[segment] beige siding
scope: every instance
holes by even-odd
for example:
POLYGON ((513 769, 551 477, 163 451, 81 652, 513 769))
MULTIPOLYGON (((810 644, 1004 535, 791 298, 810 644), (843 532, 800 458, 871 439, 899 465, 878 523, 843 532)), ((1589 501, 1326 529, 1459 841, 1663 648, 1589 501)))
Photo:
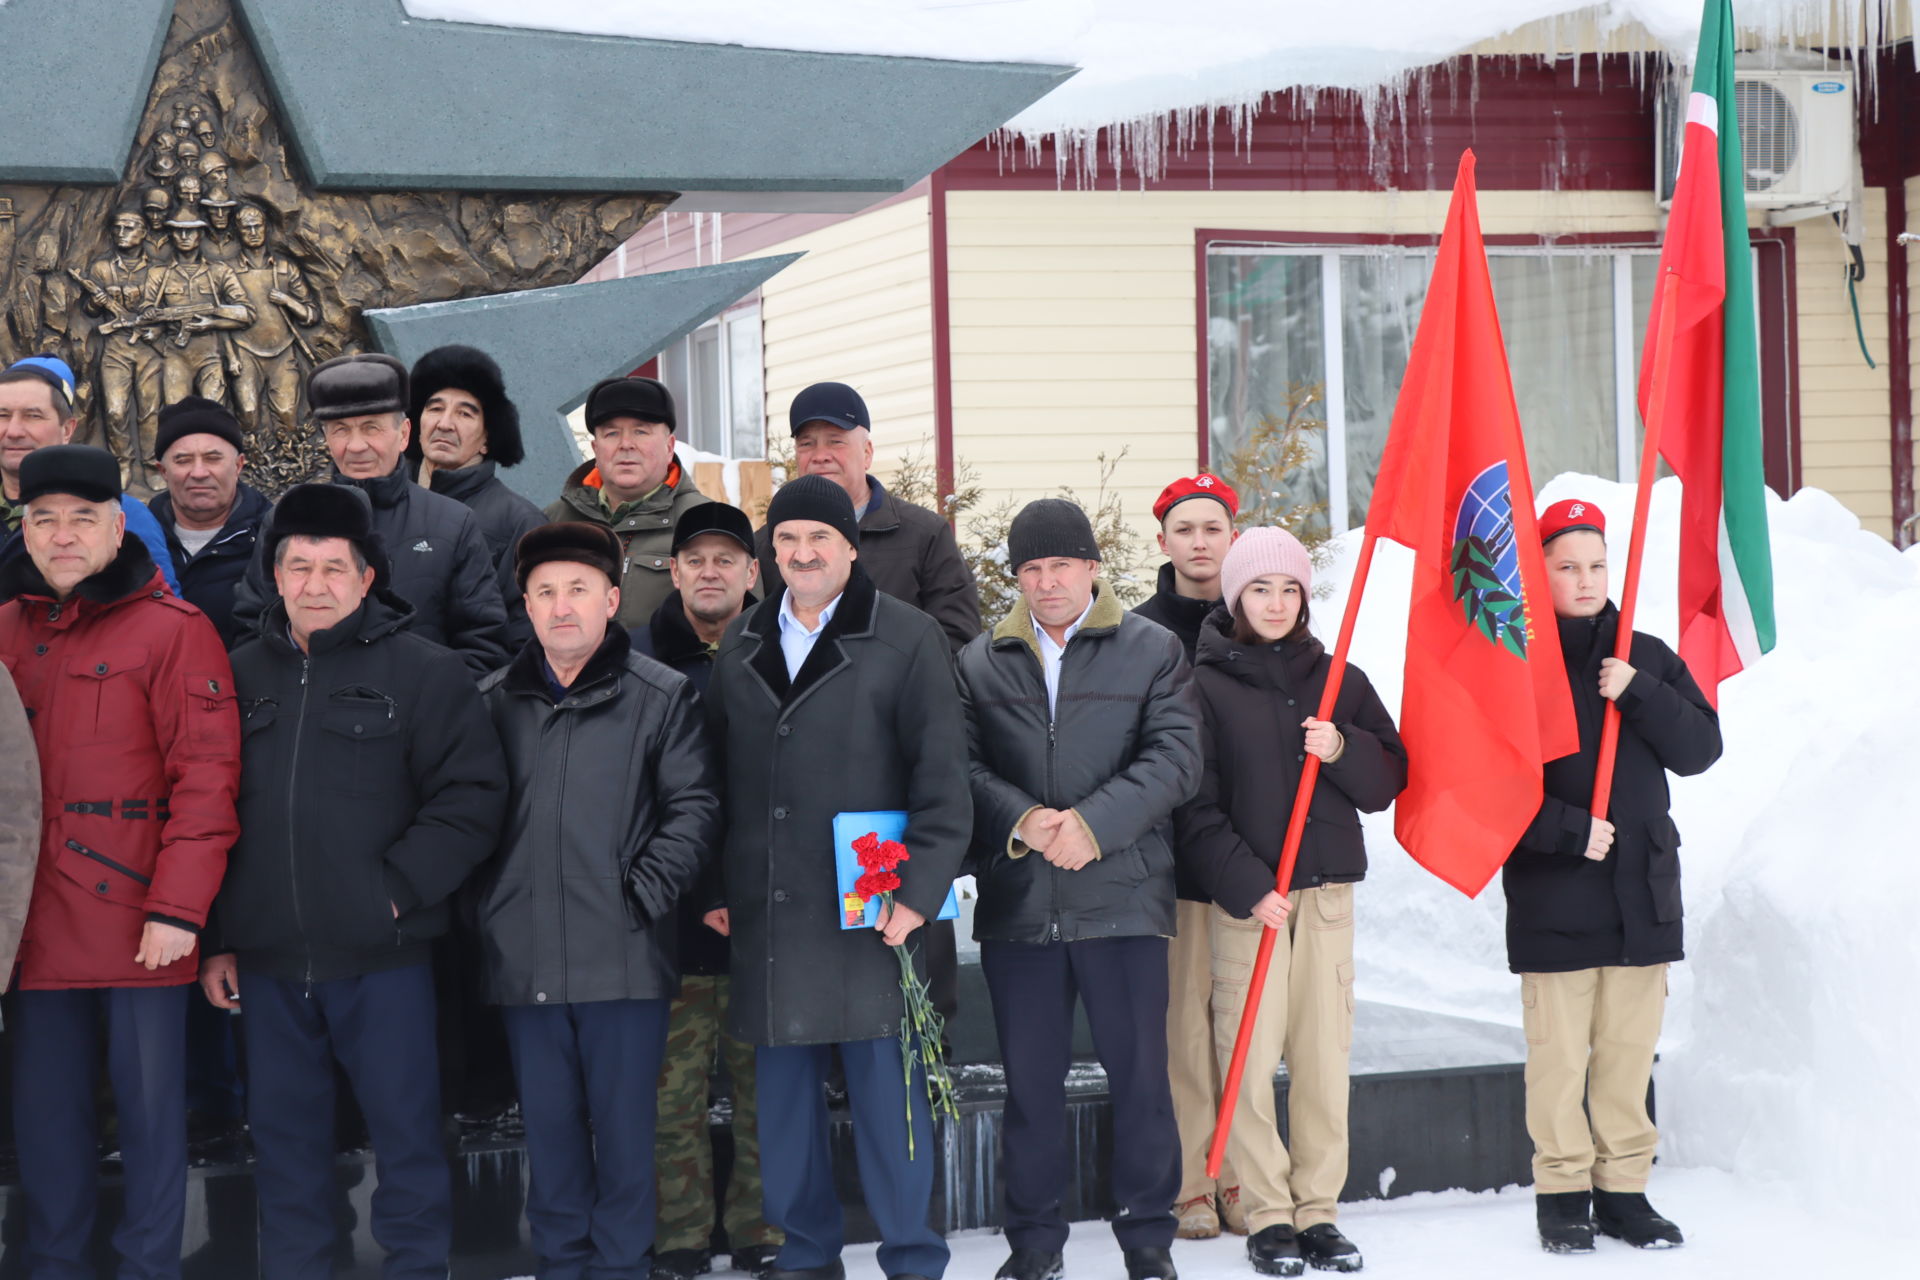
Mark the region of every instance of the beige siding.
POLYGON ((876 470, 886 473, 901 456, 916 451, 931 462, 934 434, 930 257, 927 199, 917 198, 872 211, 744 256, 758 257, 804 250, 806 256, 768 281, 761 289, 768 428, 776 438, 786 435, 790 402, 798 391, 814 381, 844 381, 859 389, 875 420, 876 470))
POLYGON ((1802 483, 1828 490, 1855 512, 1869 529, 1884 536, 1892 535, 1891 466, 1889 435, 1886 192, 1870 187, 1866 192, 1864 252, 1867 276, 1857 287, 1861 324, 1878 369, 1868 369, 1855 333, 1844 273, 1851 256, 1836 226, 1824 219, 1800 223, 1795 233, 1799 319, 1802 483))

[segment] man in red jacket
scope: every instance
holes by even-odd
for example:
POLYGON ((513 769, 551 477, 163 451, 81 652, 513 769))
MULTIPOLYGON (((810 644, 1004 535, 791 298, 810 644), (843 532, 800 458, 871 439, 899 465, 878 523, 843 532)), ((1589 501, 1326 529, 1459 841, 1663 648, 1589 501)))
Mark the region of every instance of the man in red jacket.
POLYGON ((89 1276, 97 1177, 94 1076, 103 1024, 124 1162, 125 1213, 113 1236, 123 1278, 179 1276, 186 1187, 184 1006, 197 973, 194 949, 237 833, 238 723, 225 648, 205 615, 170 594, 142 542, 126 535, 117 462, 103 449, 61 445, 34 450, 20 465, 27 555, 0 567, 0 653, 29 713, 41 766, 44 819, 41 853, 20 950, 12 1023, 14 1127, 26 1204, 26 1271, 33 1276, 89 1276))

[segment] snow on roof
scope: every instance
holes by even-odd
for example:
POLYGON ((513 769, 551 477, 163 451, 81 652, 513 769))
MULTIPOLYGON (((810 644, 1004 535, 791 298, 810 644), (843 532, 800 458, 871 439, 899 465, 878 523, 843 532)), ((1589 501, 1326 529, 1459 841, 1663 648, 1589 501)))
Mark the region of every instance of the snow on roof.
MULTIPOLYGON (((1351 0, 1312 5, 1266 0, 811 0, 491 0, 403 0, 412 17, 601 34, 827 52, 1077 65, 1082 72, 1010 122, 1023 135, 1073 134, 1175 112, 1246 107, 1268 94, 1294 88, 1370 89, 1402 80, 1417 69, 1531 26, 1526 47, 1549 53, 1566 47, 1565 38, 1623 38, 1631 45, 1688 55, 1697 39, 1702 0, 1351 0)), ((1738 0, 1737 18, 1764 46, 1875 47, 1888 33, 1911 33, 1918 0, 1738 0)))

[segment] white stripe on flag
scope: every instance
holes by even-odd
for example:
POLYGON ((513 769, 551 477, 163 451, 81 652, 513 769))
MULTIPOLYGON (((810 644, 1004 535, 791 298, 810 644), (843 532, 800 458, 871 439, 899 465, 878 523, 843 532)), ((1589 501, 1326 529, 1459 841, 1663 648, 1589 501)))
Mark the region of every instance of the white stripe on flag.
POLYGON ((1687 124, 1700 124, 1717 135, 1719 110, 1717 101, 1711 96, 1700 92, 1692 92, 1689 99, 1687 117, 1687 124))
POLYGON ((1760 659, 1761 653, 1751 605, 1738 564, 1734 558, 1723 506, 1718 524, 1717 555, 1721 586, 1722 618, 1738 656, 1743 670, 1751 667, 1760 659))

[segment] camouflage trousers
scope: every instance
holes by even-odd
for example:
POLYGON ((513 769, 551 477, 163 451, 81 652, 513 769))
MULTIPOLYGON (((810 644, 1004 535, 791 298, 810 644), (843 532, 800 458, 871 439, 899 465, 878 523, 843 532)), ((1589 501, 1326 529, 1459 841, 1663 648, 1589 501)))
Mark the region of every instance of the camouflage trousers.
POLYGON ((763 1220, 754 1049, 722 1032, 730 982, 726 976, 683 976, 680 995, 671 1005, 668 1037, 659 1084, 655 1154, 658 1194, 655 1251, 706 1249, 716 1217, 713 1157, 709 1128, 709 1082, 718 1052, 732 1081, 733 1162, 720 1213, 730 1246, 781 1245, 783 1236, 763 1220))

